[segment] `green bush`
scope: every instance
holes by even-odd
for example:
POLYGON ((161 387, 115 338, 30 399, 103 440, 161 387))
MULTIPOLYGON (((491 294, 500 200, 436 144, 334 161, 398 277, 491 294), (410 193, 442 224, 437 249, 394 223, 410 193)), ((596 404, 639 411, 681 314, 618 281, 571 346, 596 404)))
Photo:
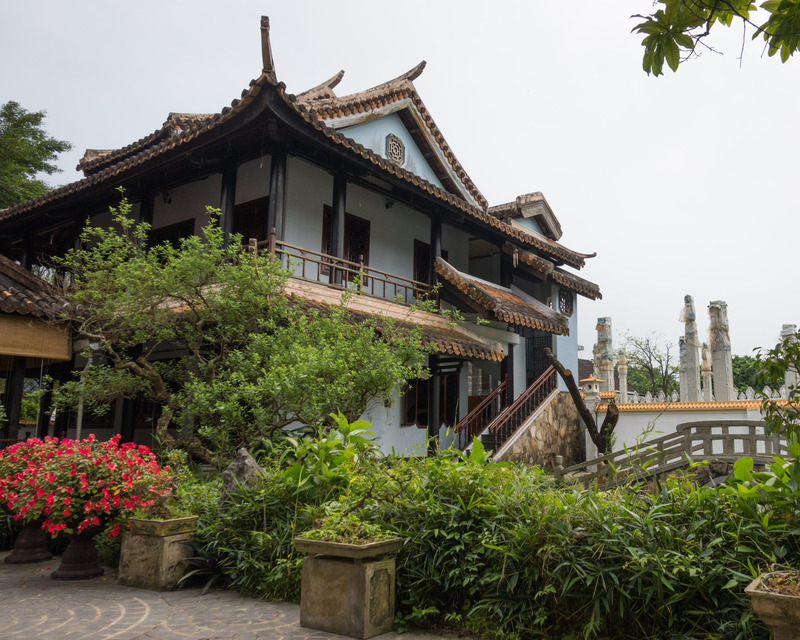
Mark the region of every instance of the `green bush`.
POLYGON ((516 639, 533 638, 768 638, 767 629, 753 617, 743 588, 769 561, 800 566, 800 523, 797 511, 783 511, 779 518, 764 517, 779 503, 767 492, 753 492, 751 475, 723 489, 697 488, 685 479, 671 478, 653 487, 638 486, 605 491, 561 486, 540 471, 487 463, 480 453, 467 460, 443 456, 418 460, 376 459, 366 456, 364 443, 348 443, 338 431, 298 443, 294 455, 269 465, 265 478, 241 490, 230 507, 218 511, 209 491, 198 534, 199 553, 234 589, 260 598, 299 599, 301 559, 292 546, 292 538, 313 526, 316 518, 327 515, 376 525, 404 541, 397 555, 397 608, 399 625, 445 625, 470 629, 483 637, 516 639))

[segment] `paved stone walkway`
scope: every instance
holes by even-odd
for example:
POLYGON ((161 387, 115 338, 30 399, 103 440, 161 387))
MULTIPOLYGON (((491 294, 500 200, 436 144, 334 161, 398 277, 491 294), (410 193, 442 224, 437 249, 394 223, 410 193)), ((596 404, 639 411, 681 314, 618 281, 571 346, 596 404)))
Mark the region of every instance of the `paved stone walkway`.
MULTIPOLYGON (((242 597, 232 592, 212 589, 207 595, 200 595, 200 588, 158 593, 121 586, 112 572, 100 578, 80 581, 58 581, 50 578, 51 571, 58 567, 59 559, 28 565, 9 565, 2 561, 8 553, 0 553, 0 640, 319 640, 344 640, 343 636, 305 629, 299 626, 299 605, 270 603, 242 597)), ((403 634, 390 633, 379 636, 380 640, 439 640, 444 637, 412 632, 403 634)))

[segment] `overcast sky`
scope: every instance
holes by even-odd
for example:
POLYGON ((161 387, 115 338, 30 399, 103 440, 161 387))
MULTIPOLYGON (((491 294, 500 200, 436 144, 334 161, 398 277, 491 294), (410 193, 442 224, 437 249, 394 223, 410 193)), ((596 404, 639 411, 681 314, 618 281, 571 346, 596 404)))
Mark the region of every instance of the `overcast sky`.
POLYGON ((618 347, 625 331, 641 336, 654 332, 675 343, 684 330, 677 319, 686 293, 694 295, 702 337, 706 334, 708 301, 727 300, 733 353, 744 354, 776 342, 782 323, 800 323, 797 289, 799 104, 798 60, 782 65, 747 35, 743 61, 738 60, 744 33, 739 25, 711 41, 724 55, 708 53, 661 78, 648 77, 641 69, 640 37, 632 34, 632 14, 648 12, 651 0, 478 2, 474 1, 320 2, 302 0, 222 2, 3 0, 0 6, 0 104, 13 99, 29 110, 46 110, 48 133, 75 146, 59 163, 65 170, 50 180, 55 186, 80 178, 74 168, 85 149, 122 147, 160 128, 169 112, 217 112, 236 98, 261 71, 259 17, 269 15, 277 76, 296 94, 345 69, 338 95, 366 89, 403 73, 424 59, 429 65, 414 84, 457 157, 490 204, 504 203, 525 192, 542 191, 562 224, 566 247, 597 255, 580 274, 601 286, 603 301, 579 300, 579 341, 590 358, 597 316, 612 316, 618 347))

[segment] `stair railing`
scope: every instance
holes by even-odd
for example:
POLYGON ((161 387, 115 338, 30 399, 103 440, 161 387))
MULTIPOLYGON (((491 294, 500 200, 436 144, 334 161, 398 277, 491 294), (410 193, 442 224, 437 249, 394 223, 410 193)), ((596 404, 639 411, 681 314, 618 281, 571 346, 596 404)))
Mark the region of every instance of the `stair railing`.
POLYGON ((524 391, 516 400, 502 411, 489 426, 489 431, 494 440, 494 451, 499 450, 505 443, 528 419, 557 387, 557 373, 554 367, 550 366, 545 372, 524 391))
POLYGON ((502 383, 492 391, 471 411, 455 425, 454 429, 456 441, 455 445, 458 449, 463 450, 472 443, 474 438, 480 435, 500 412, 505 404, 507 382, 505 378, 502 383))

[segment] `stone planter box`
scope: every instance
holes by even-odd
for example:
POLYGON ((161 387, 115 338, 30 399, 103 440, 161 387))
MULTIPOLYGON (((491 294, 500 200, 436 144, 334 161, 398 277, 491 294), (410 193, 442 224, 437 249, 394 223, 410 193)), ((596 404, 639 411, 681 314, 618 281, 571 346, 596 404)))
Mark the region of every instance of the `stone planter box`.
POLYGON ((303 561, 301 592, 300 625, 304 627, 357 638, 369 638, 391 631, 395 608, 395 559, 383 556, 397 550, 402 542, 399 538, 370 544, 358 545, 294 538, 296 550, 310 554, 303 561))
POLYGON ((128 519, 130 529, 124 533, 121 549, 118 582, 123 585, 156 591, 165 591, 175 589, 184 573, 186 565, 185 560, 188 554, 188 549, 184 543, 190 540, 199 516, 166 520, 128 519))
POLYGON ((750 597, 754 612, 760 619, 772 628, 774 635, 774 640, 800 640, 800 597, 769 592, 761 590, 763 576, 760 576, 750 583, 745 591, 750 597))

